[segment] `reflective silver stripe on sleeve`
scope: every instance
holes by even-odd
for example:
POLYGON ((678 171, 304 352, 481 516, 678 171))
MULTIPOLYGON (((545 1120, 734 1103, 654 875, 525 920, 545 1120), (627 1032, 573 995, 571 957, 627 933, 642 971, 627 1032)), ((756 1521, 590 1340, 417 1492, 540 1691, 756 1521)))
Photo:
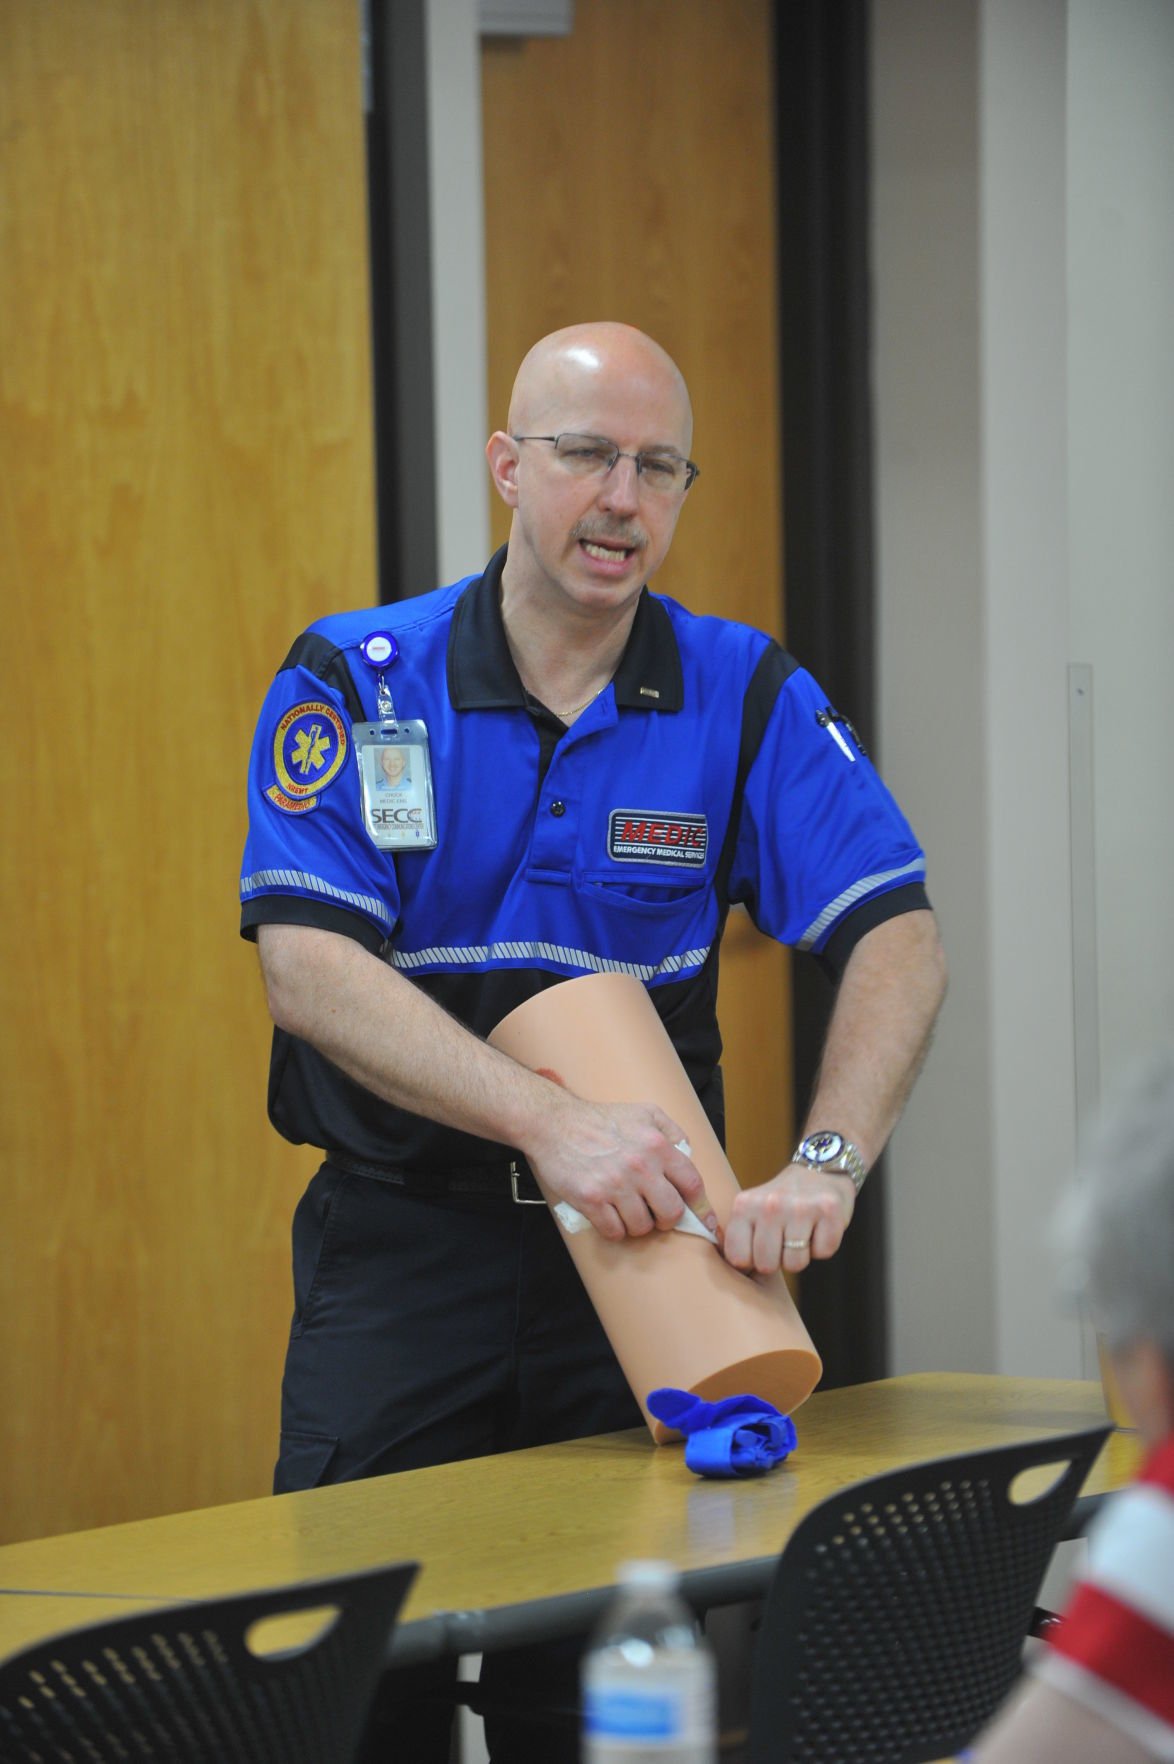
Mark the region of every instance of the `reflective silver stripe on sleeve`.
POLYGON ((904 866, 890 871, 877 873, 859 880, 828 904, 805 932, 795 947, 802 951, 811 949, 825 930, 854 904, 870 892, 902 878, 916 876, 921 880, 924 876, 924 860, 919 858, 904 866))
POLYGON ((412 952, 393 949, 386 952, 386 958, 394 968, 407 971, 433 965, 447 969, 486 967, 496 962, 507 961, 547 962, 588 972, 620 972, 647 982, 665 975, 685 972, 702 966, 709 953, 709 946, 666 957, 659 964, 642 964, 619 961, 581 950, 539 941, 508 941, 485 946, 435 946, 412 952))
POLYGON ((391 915, 385 904, 377 898, 342 889, 313 874, 291 869, 260 870, 241 879, 241 896, 283 888, 298 889, 331 899, 366 912, 377 918, 390 929, 392 922, 391 915))

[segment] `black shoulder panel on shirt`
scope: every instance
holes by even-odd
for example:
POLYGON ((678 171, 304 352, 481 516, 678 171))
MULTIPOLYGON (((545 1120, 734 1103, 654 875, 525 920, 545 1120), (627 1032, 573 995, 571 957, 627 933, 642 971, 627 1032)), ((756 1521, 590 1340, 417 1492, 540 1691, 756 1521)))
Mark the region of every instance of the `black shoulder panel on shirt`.
POLYGON ((773 639, 759 658, 744 695, 738 766, 730 817, 714 880, 722 904, 723 920, 728 903, 726 892, 740 823, 742 798, 746 779, 760 748, 781 688, 800 665, 773 639))
POLYGON ((299 666, 314 674, 341 694, 352 717, 357 721, 366 720, 366 714, 342 650, 318 633, 305 632, 295 640, 279 672, 299 666))
POLYGON ((745 693, 740 760, 740 774, 744 778, 756 756, 780 691, 788 678, 799 669, 799 663, 773 639, 760 657, 745 693))

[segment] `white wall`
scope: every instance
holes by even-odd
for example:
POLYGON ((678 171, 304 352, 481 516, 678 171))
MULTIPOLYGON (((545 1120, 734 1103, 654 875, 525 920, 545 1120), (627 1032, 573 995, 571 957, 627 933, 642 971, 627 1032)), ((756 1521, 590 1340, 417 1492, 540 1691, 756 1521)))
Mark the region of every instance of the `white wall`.
POLYGON ((993 1364, 991 1147, 990 912, 985 840, 988 759, 984 741, 984 619, 981 481, 977 83, 977 8, 922 0, 883 0, 874 33, 873 254, 881 762, 929 853, 931 895, 940 917, 952 967, 951 991, 932 1056, 891 1152, 892 1344, 895 1369, 987 1370, 993 1364))
POLYGON ((1069 1376, 1082 1371, 1081 1334, 1055 1307, 1041 1236, 1076 1146, 1068 704, 1069 662, 1094 664, 1101 1064, 1108 1077, 1170 1019, 1174 932, 1169 909, 1174 807, 1170 760, 1174 700, 1160 680, 1174 630, 1170 577, 1174 427, 1168 316, 1174 287, 1174 7, 1150 0, 878 0, 874 8, 874 288, 882 760, 929 850, 931 888, 952 958, 953 984, 937 1046, 892 1150, 893 1368, 970 1367, 1069 1376), (1149 740, 1139 739, 1133 695, 1140 686, 1154 703, 1149 740))
POLYGON ((1069 440, 1072 654, 1093 666, 1095 797, 1101 1055, 1106 1084, 1132 1058, 1174 1034, 1174 944, 1170 929, 1174 899, 1174 628, 1174 3, 1164 0, 1069 0, 1069 440))
POLYGON ((477 0, 425 0, 429 166, 438 580, 448 582, 479 570, 487 559, 489 543, 489 480, 483 445, 488 437, 480 42, 477 0))
POLYGON ((1079 1333, 1057 1310, 1040 1247, 1055 1199, 1074 1162, 1076 1117, 1072 991, 1071 871, 1068 820, 1068 672, 1065 141, 1065 0, 985 0, 980 11, 979 145, 981 242, 983 592, 987 635, 984 734, 989 761, 985 860, 991 888, 990 953, 996 1363, 1001 1370, 1065 1375, 1081 1371, 1079 1333))

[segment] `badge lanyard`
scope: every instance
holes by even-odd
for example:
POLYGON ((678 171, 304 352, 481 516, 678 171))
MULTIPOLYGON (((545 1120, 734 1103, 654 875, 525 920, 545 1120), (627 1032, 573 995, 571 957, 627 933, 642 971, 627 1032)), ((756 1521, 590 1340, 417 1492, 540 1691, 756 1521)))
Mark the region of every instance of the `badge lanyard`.
POLYGON ((378 849, 390 851, 427 850, 437 846, 435 807, 428 732, 422 719, 397 719, 386 675, 400 654, 393 634, 378 630, 359 645, 362 658, 375 675, 378 721, 353 725, 352 733, 361 782, 363 820, 369 835, 378 849))

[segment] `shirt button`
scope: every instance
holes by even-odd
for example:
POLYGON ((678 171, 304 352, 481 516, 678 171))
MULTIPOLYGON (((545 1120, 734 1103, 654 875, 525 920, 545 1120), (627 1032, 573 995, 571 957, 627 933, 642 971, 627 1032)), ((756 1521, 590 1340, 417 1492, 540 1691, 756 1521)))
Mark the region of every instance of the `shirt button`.
POLYGON ((566 811, 566 806, 564 801, 560 799, 555 799, 550 806, 550 811, 553 816, 560 817, 564 815, 566 811))

